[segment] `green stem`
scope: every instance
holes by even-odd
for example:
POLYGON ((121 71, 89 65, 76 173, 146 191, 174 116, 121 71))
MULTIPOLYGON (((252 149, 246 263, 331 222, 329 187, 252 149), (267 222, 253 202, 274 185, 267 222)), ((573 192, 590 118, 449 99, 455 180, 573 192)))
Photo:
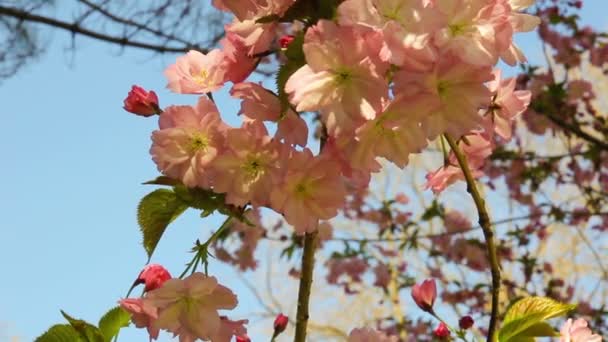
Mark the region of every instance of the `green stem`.
POLYGON ((486 207, 485 202, 478 189, 474 178, 469 167, 467 159, 463 152, 459 148, 457 143, 449 134, 444 134, 446 139, 458 161, 464 175, 467 185, 467 190, 472 197, 477 208, 479 219, 479 223, 483 232, 491 270, 492 284, 491 314, 488 329, 488 342, 497 342, 496 332, 497 328, 499 297, 500 289, 500 266, 498 258, 496 246, 494 240, 494 234, 486 207))
POLYGON ((304 239, 304 246, 301 269, 301 276, 299 286, 296 320, 295 337, 293 342, 306 342, 307 326, 309 315, 309 302, 310 298, 314 266, 315 261, 314 254, 316 247, 316 240, 318 233, 317 231, 310 233, 306 233, 304 239))

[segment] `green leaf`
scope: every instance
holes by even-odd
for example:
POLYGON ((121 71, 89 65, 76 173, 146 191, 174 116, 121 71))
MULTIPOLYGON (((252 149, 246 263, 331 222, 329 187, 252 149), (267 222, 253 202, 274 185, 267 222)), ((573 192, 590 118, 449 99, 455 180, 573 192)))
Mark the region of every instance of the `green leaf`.
POLYGON ((554 330, 552 326, 546 322, 540 322, 531 326, 518 335, 524 337, 548 337, 559 336, 560 334, 554 330))
POLYGON ((128 326, 131 318, 131 315, 126 311, 120 307, 115 307, 107 312, 99 321, 99 328, 104 337, 106 342, 110 342, 113 337, 117 335, 120 329, 128 326))
POLYGON ((101 332, 98 328, 91 324, 83 320, 73 318, 63 311, 61 313, 74 329, 80 336, 84 341, 91 342, 105 342, 104 338, 101 332))
POLYGON ((201 210, 208 215, 212 213, 225 205, 225 194, 218 194, 210 190, 199 188, 188 188, 182 185, 173 187, 178 198, 190 207, 201 210))
POLYGON ((148 185, 158 185, 173 186, 177 186, 182 184, 181 181, 168 177, 164 176, 160 176, 153 180, 151 180, 143 183, 141 184, 148 185))
POLYGON ((43 334, 34 340, 34 342, 79 342, 83 341, 80 337, 79 333, 70 325, 66 324, 58 324, 53 326, 47 331, 43 334))
POLYGON ((188 205, 176 195, 174 191, 166 189, 159 189, 150 193, 143 198, 139 204, 138 208, 137 217, 140 228, 143 234, 143 244, 149 258, 151 257, 167 226, 188 208, 188 205))
POLYGON ((560 316, 565 314, 576 307, 576 305, 564 304, 549 298, 541 297, 527 297, 518 301, 510 307, 505 316, 502 327, 499 331, 499 342, 513 342, 515 337, 522 336, 531 336, 522 334, 527 333, 531 334, 535 332, 546 330, 546 326, 536 324, 541 323, 548 319, 560 316))

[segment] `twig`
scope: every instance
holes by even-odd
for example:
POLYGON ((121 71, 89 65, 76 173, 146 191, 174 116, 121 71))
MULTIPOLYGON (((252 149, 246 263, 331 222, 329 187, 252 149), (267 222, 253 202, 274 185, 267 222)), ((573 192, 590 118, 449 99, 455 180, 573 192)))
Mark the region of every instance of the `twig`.
POLYGON ((490 320, 488 328, 488 342, 493 342, 497 341, 496 331, 497 325, 500 287, 500 265, 498 259, 497 252, 494 240, 494 235, 488 213, 485 205, 485 201, 478 189, 468 164, 466 157, 458 146, 456 141, 449 134, 443 134, 455 155, 461 168, 467 183, 467 190, 472 197, 477 208, 479 219, 479 225, 481 226, 486 242, 486 246, 491 270, 492 284, 492 303, 490 320))
POLYGON ((306 340, 307 327, 309 316, 309 304, 315 259, 314 258, 314 254, 316 247, 316 240, 318 233, 317 231, 310 233, 306 233, 304 239, 304 247, 301 266, 301 276, 299 286, 296 320, 295 337, 293 342, 305 342, 306 340))
MULTIPOLYGON (((16 8, 0 6, 0 16, 12 17, 24 21, 43 24, 68 31, 74 34, 78 34, 103 41, 119 45, 132 47, 155 51, 161 53, 182 53, 187 51, 192 48, 188 46, 180 47, 174 47, 159 45, 136 41, 132 41, 125 37, 112 36, 108 35, 81 27, 78 23, 71 23, 51 18, 30 13, 16 8)), ((206 53, 206 50, 200 48, 200 51, 206 53)))

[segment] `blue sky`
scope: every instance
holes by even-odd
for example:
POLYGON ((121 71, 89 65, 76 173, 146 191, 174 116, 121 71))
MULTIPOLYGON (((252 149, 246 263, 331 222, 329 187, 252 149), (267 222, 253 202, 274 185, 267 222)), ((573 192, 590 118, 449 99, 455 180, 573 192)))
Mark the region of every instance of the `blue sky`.
MULTIPOLYGON (((135 210, 139 199, 155 187, 140 184, 157 176, 157 171, 148 154, 151 132, 156 126, 156 120, 132 116, 122 110, 122 102, 131 85, 136 83, 158 92, 162 104, 195 104, 196 97, 171 95, 165 88, 164 68, 174 60, 174 56, 153 59, 148 52, 127 49, 122 55, 116 47, 78 37, 75 56, 69 49, 69 34, 54 32, 46 54, 16 75, 0 84, 0 98, 2 118, 0 185, 3 195, 0 199, 1 228, 0 251, 4 274, 0 294, 0 341, 16 334, 24 341, 30 341, 51 325, 63 321, 58 310, 63 309, 74 316, 95 321, 121 297, 146 261, 136 221, 135 210)), ((221 218, 200 219, 191 211, 173 224, 161 242, 153 260, 164 264, 177 275, 191 256, 187 252, 193 241, 219 226, 221 218)), ((252 296, 242 286, 232 270, 214 262, 209 271, 241 295, 241 307, 236 310, 235 318, 241 318, 253 303, 245 298, 252 296)), ((605 29, 604 0, 585 1, 584 21, 605 29)), ((215 97, 222 113, 234 119, 238 105, 223 92, 215 97)), ((519 41, 533 61, 541 57, 538 42, 531 36, 519 41)), ((120 334, 123 341, 146 341, 145 334, 134 328, 120 334)))

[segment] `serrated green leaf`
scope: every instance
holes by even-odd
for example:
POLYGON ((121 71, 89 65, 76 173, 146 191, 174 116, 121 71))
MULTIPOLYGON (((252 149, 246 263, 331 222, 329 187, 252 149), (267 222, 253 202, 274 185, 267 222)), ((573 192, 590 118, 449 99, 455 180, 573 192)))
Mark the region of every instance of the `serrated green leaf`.
POLYGON ((285 114, 291 105, 288 95, 285 90, 285 86, 288 80, 291 76, 294 73, 301 67, 306 63, 304 62, 295 60, 293 61, 289 60, 287 63, 280 66, 276 78, 276 83, 278 92, 278 96, 281 108, 281 117, 285 114))
POLYGON ((78 332, 70 325, 66 324, 58 324, 53 326, 43 334, 34 340, 34 342, 79 342, 83 341, 80 336, 78 332))
POLYGON ((120 307, 115 307, 102 316, 99 322, 99 328, 104 337, 106 342, 110 342, 113 337, 117 335, 120 329, 128 326, 131 318, 130 314, 120 307))
POLYGON ((101 332, 98 328, 91 324, 83 320, 77 319, 70 316, 62 310, 61 313, 64 317, 84 341, 91 342, 105 342, 104 338, 101 332))
POLYGON ((193 208, 203 210, 203 212, 210 214, 219 209, 225 205, 225 194, 218 194, 210 190, 199 188, 188 188, 182 185, 176 187, 174 187, 174 191, 179 199, 186 203, 189 206, 193 208))
POLYGON ((534 326, 548 319, 560 316, 565 314, 576 307, 576 305, 564 304, 549 298, 543 297, 527 297, 518 301, 510 307, 505 316, 502 327, 499 331, 499 342, 515 341, 513 339, 519 336, 527 336, 522 334, 534 326))
POLYGON ((150 258, 168 225, 188 208, 188 205, 176 195, 174 191, 166 189, 159 189, 150 193, 143 198, 138 206, 137 217, 139 225, 143 235, 143 246, 150 258))

